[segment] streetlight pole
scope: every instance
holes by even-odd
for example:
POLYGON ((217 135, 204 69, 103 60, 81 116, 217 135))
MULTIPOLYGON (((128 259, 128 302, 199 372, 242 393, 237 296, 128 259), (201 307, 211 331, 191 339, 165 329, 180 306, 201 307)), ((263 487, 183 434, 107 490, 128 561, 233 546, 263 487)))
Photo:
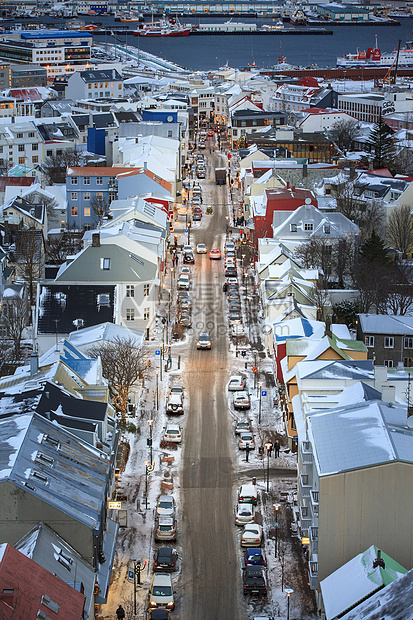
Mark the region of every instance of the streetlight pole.
POLYGON ((148 507, 148 477, 151 472, 154 471, 154 466, 155 464, 150 463, 147 461, 145 461, 145 509, 149 508, 148 507))
POLYGON ((267 451, 267 494, 269 491, 269 472, 270 470, 269 465, 269 461, 270 451, 272 447, 272 444, 268 442, 268 443, 265 444, 265 447, 267 451))
POLYGON ((261 391, 262 386, 262 382, 259 382, 259 418, 258 420, 260 426, 261 422, 261 418, 262 402, 262 389, 261 391))
POLYGON ((157 412, 159 409, 159 400, 158 395, 159 397, 158 382, 158 377, 159 373, 158 369, 155 370, 156 376, 156 406, 157 412))
POLYGON ((275 529, 275 558, 277 557, 278 541, 278 511, 280 507, 279 504, 274 504, 275 514, 276 514, 275 529))
POLYGON ((148 420, 149 427, 150 431, 149 443, 150 451, 150 461, 152 464, 153 451, 152 434, 153 420, 148 420))
POLYGON ((286 588, 285 591, 287 595, 287 620, 289 620, 290 616, 290 596, 293 592, 294 591, 290 588, 286 588))

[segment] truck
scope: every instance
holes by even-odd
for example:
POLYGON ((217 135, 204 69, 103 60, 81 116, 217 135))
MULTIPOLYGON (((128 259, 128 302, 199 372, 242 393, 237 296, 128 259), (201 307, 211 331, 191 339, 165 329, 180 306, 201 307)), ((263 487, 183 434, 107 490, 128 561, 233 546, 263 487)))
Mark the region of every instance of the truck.
POLYGON ((217 185, 225 185, 226 183, 226 179, 227 173, 226 168, 215 168, 215 180, 217 185))

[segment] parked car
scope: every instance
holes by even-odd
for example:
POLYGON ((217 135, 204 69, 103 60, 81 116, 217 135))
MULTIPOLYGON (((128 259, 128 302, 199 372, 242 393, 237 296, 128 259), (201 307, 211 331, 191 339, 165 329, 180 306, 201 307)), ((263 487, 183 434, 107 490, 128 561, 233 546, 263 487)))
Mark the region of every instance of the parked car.
POLYGON ((234 337, 244 336, 245 334, 245 330, 242 324, 240 323, 234 323, 231 327, 231 335, 234 337))
POLYGON ((170 393, 168 397, 166 408, 166 414, 173 414, 178 415, 183 414, 184 410, 183 405, 183 395, 178 393, 170 393))
POLYGON ((194 264, 194 257, 192 253, 186 252, 183 257, 183 263, 186 264, 194 264))
POLYGON ((226 252, 231 251, 235 251, 235 243, 232 241, 229 240, 225 241, 225 248, 226 252))
POLYGON ((193 191, 193 196, 197 195, 201 195, 202 193, 202 189, 200 185, 196 185, 198 186, 193 187, 192 193, 193 191))
POLYGON ((177 532, 176 527, 176 521, 174 517, 161 517, 161 516, 155 519, 155 532, 154 536, 156 541, 175 541, 177 532))
POLYGON ((240 391, 245 389, 245 381, 242 376, 236 375, 230 377, 228 384, 228 390, 231 391, 240 391))
POLYGON ((173 571, 177 570, 177 563, 178 555, 175 549, 168 547, 161 547, 155 551, 154 557, 153 570, 156 572, 166 572, 173 571))
POLYGON ((190 276, 191 275, 191 271, 189 267, 185 266, 183 266, 181 270, 180 276, 181 275, 186 275, 190 276))
POLYGON ((198 337, 197 345, 197 349, 211 349, 212 345, 211 339, 209 333, 207 332, 201 332, 198 337))
POLYGON ((201 179, 205 179, 206 178, 205 171, 206 170, 202 170, 198 169, 197 174, 197 178, 201 179))
POLYGON ((228 317, 229 323, 231 326, 234 322, 236 323, 240 322, 242 318, 241 313, 240 311, 231 310, 228 317))
POLYGON ((161 495, 158 499, 156 510, 156 514, 159 516, 175 516, 175 501, 172 495, 161 495))
POLYGON ((225 268, 225 272, 224 272, 226 277, 236 277, 237 275, 237 271, 235 266, 229 265, 225 268))
POLYGON ((215 248, 212 248, 209 254, 209 258, 212 260, 220 260, 221 258, 221 252, 219 249, 215 248))
POLYGON ((191 316, 187 313, 182 313, 179 318, 179 323, 185 327, 186 327, 190 328, 192 325, 192 321, 191 316))
POLYGON ((244 553, 244 565, 253 565, 266 566, 267 564, 265 553, 263 549, 254 547, 252 548, 248 548, 244 553))
POLYGON ((193 253, 193 249, 191 245, 189 244, 187 244, 183 246, 183 250, 184 254, 186 252, 193 253))
POLYGON ((196 249, 197 254, 206 254, 207 252, 207 248, 205 244, 203 243, 198 243, 196 249))
POLYGON ((149 593, 149 607, 153 609, 157 607, 164 607, 170 610, 173 610, 175 606, 174 595, 171 576, 169 573, 156 573, 153 575, 149 593))
POLYGON ((251 503, 257 505, 258 498, 257 491, 257 487, 251 483, 241 485, 238 490, 238 498, 237 496, 238 503, 251 503))
POLYGON ((235 431, 234 431, 236 435, 239 435, 244 432, 252 432, 251 424, 250 421, 238 421, 235 427, 235 431))
POLYGON ((200 205, 202 201, 200 195, 193 195, 192 200, 192 202, 193 206, 198 205, 200 205))
POLYGON ((267 582, 266 578, 265 569, 261 566, 245 566, 243 569, 243 589, 244 595, 251 594, 258 594, 263 596, 267 596, 267 582))
POLYGON ((262 542, 263 533, 261 525, 251 523, 245 526, 241 535, 241 546, 252 547, 254 546, 259 547, 261 546, 262 542))
POLYGON ((249 447, 249 449, 255 449, 255 445, 254 438, 253 434, 250 432, 241 432, 239 436, 239 449, 241 450, 246 449, 247 443, 249 447))
POLYGON ((239 391, 234 394, 233 403, 235 409, 249 409, 251 405, 249 393, 244 390, 245 391, 239 391))
POLYGON ((170 387, 170 394, 179 394, 183 395, 184 391, 184 387, 182 385, 178 384, 175 384, 170 387))
POLYGON ((183 289, 188 290, 190 287, 190 280, 188 275, 184 274, 183 274, 179 276, 179 277, 177 285, 178 289, 183 289))
POLYGON ((234 510, 235 514, 235 525, 244 525, 248 523, 251 523, 255 521, 255 508, 253 504, 245 503, 240 503, 236 505, 234 510))
POLYGON ((181 443, 182 441, 182 429, 180 425, 174 424, 167 424, 164 431, 164 440, 167 441, 177 443, 181 443))
POLYGON ((238 285, 238 281, 236 277, 232 278, 230 276, 227 280, 227 284, 229 288, 232 285, 234 285, 238 291, 239 288, 238 285))
POLYGON ((202 217, 202 213, 197 211, 193 213, 192 220, 195 221, 201 221, 202 217))
POLYGON ((239 299, 238 300, 234 298, 228 302, 228 307, 230 312, 235 311, 235 312, 240 311, 241 307, 241 303, 239 299))
POLYGON ((198 144, 198 148, 201 149, 205 149, 206 147, 205 143, 203 142, 199 142, 198 144))

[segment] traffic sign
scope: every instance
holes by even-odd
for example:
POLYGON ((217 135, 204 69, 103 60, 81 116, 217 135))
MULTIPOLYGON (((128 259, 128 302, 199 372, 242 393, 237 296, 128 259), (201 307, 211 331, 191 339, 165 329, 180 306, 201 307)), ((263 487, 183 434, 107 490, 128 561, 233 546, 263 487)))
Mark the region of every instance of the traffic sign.
POLYGON ((183 231, 186 233, 188 233, 188 229, 187 228, 183 231))
POLYGON ((267 396, 267 392, 266 390, 262 390, 261 394, 263 398, 264 397, 267 396))
POLYGON ((252 372, 256 373, 258 371, 257 367, 253 367, 252 370, 252 372))
POLYGON ((155 359, 160 359, 161 353, 161 351, 159 350, 155 350, 155 359))
POLYGON ((134 567, 128 567, 127 572, 127 580, 132 583, 134 582, 134 567))
POLYGON ((275 522, 274 525, 275 528, 278 528, 278 524, 279 526, 278 522, 275 522))

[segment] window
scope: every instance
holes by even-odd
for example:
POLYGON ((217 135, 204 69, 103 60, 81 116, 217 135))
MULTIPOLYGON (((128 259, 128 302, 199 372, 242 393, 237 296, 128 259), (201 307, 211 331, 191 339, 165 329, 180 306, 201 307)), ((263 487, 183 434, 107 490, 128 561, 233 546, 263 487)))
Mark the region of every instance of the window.
POLYGON ((32 143, 32 149, 33 151, 37 151, 38 149, 38 145, 39 147, 38 143, 34 143, 33 145, 32 143))
POLYGON ((39 159, 39 157, 37 156, 33 156, 32 158, 32 162, 33 164, 38 163, 39 159))
POLYGON ((96 178, 96 184, 98 185, 102 185, 103 183, 103 177, 99 176, 97 177, 96 178))
POLYGON ((76 192, 71 192, 71 199, 73 200, 77 200, 78 198, 78 193, 76 192))
POLYGON ((91 211, 90 206, 85 206, 84 209, 84 216, 86 217, 90 217, 91 213, 91 211))
POLYGON ((72 206, 71 209, 71 215, 73 216, 77 216, 78 214, 78 207, 76 206, 72 206))
POLYGON ((307 222, 305 222, 304 225, 304 231, 311 232, 309 231, 313 231, 313 223, 307 222))
POLYGON ((144 308, 143 318, 145 321, 149 320, 150 314, 150 308, 144 308))
POLYGON ((17 133, 17 136, 16 134, 17 139, 19 139, 23 138, 23 133, 17 133))
POLYGON ((78 180, 76 176, 72 176, 74 177, 71 177, 71 185, 77 185, 77 182, 78 180))
POLYGON ((118 90, 121 90, 122 86, 122 84, 118 84, 118 90))
POLYGON ((25 163, 25 159, 27 158, 23 157, 19 157, 18 159, 18 163, 22 165, 26 164, 25 163))
POLYGON ((144 284, 144 296, 149 296, 150 285, 148 284, 144 284))
POLYGON ((18 147, 18 151, 20 152, 24 152, 25 150, 25 145, 23 144, 19 144, 18 147))
POLYGON ((90 201, 90 192, 84 192, 83 197, 85 201, 90 201))
POLYGON ((126 296, 129 297, 134 297, 134 286, 132 285, 126 285, 126 296))
POLYGON ((134 319, 134 309, 130 308, 126 310, 126 320, 129 321, 133 321, 134 319))
POLYGON ((409 337, 405 337, 404 340, 404 348, 409 349, 413 349, 413 338, 409 337))
POLYGON ((110 270, 110 258, 101 258, 101 269, 104 270, 110 270))
POLYGON ((52 155, 52 150, 47 150, 46 152, 46 156, 49 157, 53 156, 52 155))
POLYGON ((296 233, 297 231, 297 224, 290 224, 290 232, 296 233))
POLYGON ((384 340, 384 348, 394 348, 394 338, 392 337, 385 337, 384 340))
POLYGON ((374 336, 365 336, 365 343, 366 347, 374 347, 374 336))
POLYGON ((330 232, 330 224, 325 224, 324 227, 324 233, 326 234, 330 234, 331 230, 330 232))
POLYGON ((101 192, 97 192, 96 195, 96 199, 102 201, 103 199, 103 193, 101 192))
POLYGON ((90 178, 89 176, 85 176, 83 180, 85 185, 90 185, 90 178))
POLYGON ((392 368, 394 365, 393 360, 384 360, 384 366, 388 368, 392 368))
POLYGON ((412 367, 413 363, 413 359, 410 357, 404 357, 403 362, 404 367, 412 367))

